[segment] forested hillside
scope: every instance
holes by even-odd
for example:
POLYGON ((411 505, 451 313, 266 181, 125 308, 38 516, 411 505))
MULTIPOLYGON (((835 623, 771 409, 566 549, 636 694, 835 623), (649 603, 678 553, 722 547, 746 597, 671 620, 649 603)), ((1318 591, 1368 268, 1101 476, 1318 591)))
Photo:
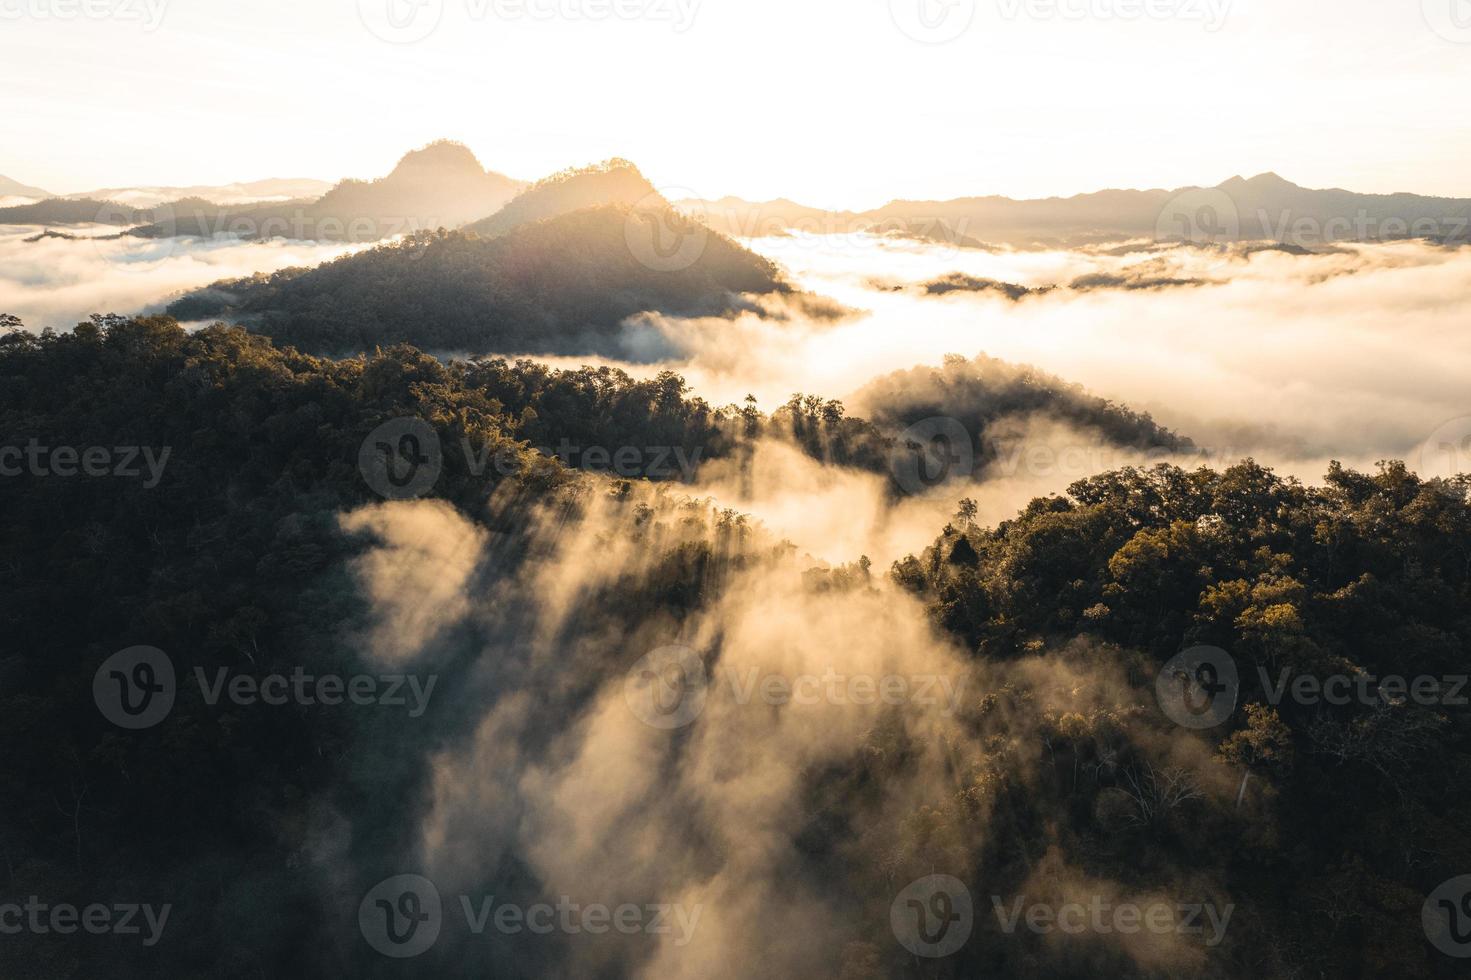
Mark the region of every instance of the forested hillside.
MULTIPOLYGON (((875 466, 892 439, 825 399, 798 397, 768 416, 748 405, 713 410, 668 372, 643 382, 607 368, 565 372, 494 359, 446 365, 406 346, 341 361, 307 356, 236 328, 211 327, 189 335, 169 319, 98 318, 68 334, 0 338, 0 425, 7 445, 144 446, 168 454, 155 479, 0 479, 0 719, 31 751, 0 754, 8 801, 0 816, 0 855, 10 892, 81 901, 118 893, 172 903, 167 946, 80 946, 56 934, 0 946, 0 971, 12 976, 149 975, 164 965, 211 977, 382 971, 349 917, 362 890, 410 861, 444 752, 470 741, 505 685, 535 693, 542 722, 496 741, 533 772, 557 767, 561 742, 655 637, 698 625, 767 580, 760 619, 796 602, 804 632, 831 615, 902 609, 896 591, 915 596, 968 671, 952 717, 890 709, 835 756, 803 770, 775 833, 791 874, 812 885, 842 925, 807 951, 847 980, 903 975, 913 961, 886 936, 893 888, 938 866, 963 877, 978 900, 975 934, 956 956, 926 965, 932 976, 1455 976, 1424 944, 1419 905, 1449 868, 1467 866, 1468 722, 1452 698, 1309 706, 1267 697, 1280 675, 1450 676, 1464 670, 1471 633, 1471 479, 1424 482, 1393 463, 1370 475, 1334 467, 1320 489, 1283 479, 1249 461, 1226 470, 1126 469, 1085 480, 994 528, 977 526, 968 500, 928 550, 896 564, 882 583, 865 558, 841 569, 806 563, 743 517, 632 479, 583 478, 535 445, 668 446, 725 457, 754 437, 794 438, 820 460, 875 466), (393 713, 212 704, 184 683, 166 724, 123 732, 97 713, 92 678, 106 657, 133 643, 167 649, 180 674, 225 669, 238 676, 364 671, 380 642, 409 643, 441 685, 432 709, 408 722, 393 713), (1230 904, 1234 916, 1223 942, 1183 941, 1158 949, 1003 931, 990 895, 1061 898, 1079 879, 1127 893, 1230 904), (1153 688, 1164 664, 1192 643, 1229 650, 1240 673, 1239 708, 1214 729, 1184 729, 1164 713, 1153 688), (420 501, 383 506, 361 467, 364 442, 386 421, 422 419, 443 449, 442 471, 420 501), (516 661, 514 629, 567 585, 550 570, 581 580, 571 612, 559 607, 555 661, 516 661), (387 576, 387 592, 363 588, 368 568, 387 576), (551 547, 566 536, 570 565, 553 564, 551 547), (944 779, 915 778, 939 763, 944 779)), ((510 959, 450 935, 420 964, 452 977, 483 974, 488 955, 508 977, 573 970, 572 947, 545 944, 510 959)), ((520 855, 463 869, 479 888, 535 895, 520 855)), ((759 737, 810 752, 810 731, 776 725, 759 737)), ((695 819, 673 792, 649 797, 684 827, 695 819)), ((732 859, 716 840, 684 844, 717 866, 732 859)), ((714 640, 711 666, 736 653, 735 636, 714 640)), ((975 365, 954 360, 939 375, 972 379, 975 365)), ((720 717, 705 718, 701 738, 718 737, 720 717)))
POLYGON ((421 233, 308 270, 296 269, 219 283, 170 305, 169 314, 185 320, 235 319, 286 344, 314 352, 338 354, 372 350, 374 346, 408 342, 424 349, 484 353, 623 353, 618 327, 625 318, 646 311, 715 315, 739 307, 741 294, 789 293, 792 289, 773 263, 671 211, 660 216, 671 235, 700 243, 697 256, 679 268, 662 269, 629 245, 629 236, 643 228, 626 208, 605 205, 534 223, 496 240, 444 231, 421 233))
MULTIPOLYGON (((977 527, 961 514, 928 549, 893 566, 893 578, 926 600, 936 620, 983 660, 1011 661, 1066 642, 1128 650, 1140 678, 1150 677, 1181 649, 1203 644, 1228 651, 1239 678, 1235 712, 1217 729, 1175 732, 1177 741, 1203 740, 1219 770, 1242 782, 1235 802, 1197 795, 1203 776, 1163 807, 1140 811, 1137 722, 1085 712, 1043 718, 1053 764, 1052 803, 1036 809, 1062 821, 1053 833, 1083 859, 1152 878, 1174 864, 1210 875, 1251 917, 1252 935, 1230 975, 1390 976, 1430 970, 1418 924, 1421 903, 1451 869, 1471 865, 1471 723, 1462 686, 1471 640, 1471 478, 1424 482, 1395 462, 1367 475, 1334 466, 1321 488, 1306 487, 1247 460, 1222 472, 1167 466, 1102 474, 1071 486, 1066 496, 1035 500, 1022 514, 994 529, 977 527), (1368 695, 1345 702, 1283 693, 1283 683, 1337 675, 1363 679, 1368 695), (1395 691, 1386 678, 1427 679, 1421 695, 1395 691)), ((990 696, 996 712, 1030 712, 1024 692, 998 691, 990 696)))
POLYGON ((670 206, 631 161, 615 158, 590 167, 569 169, 542 179, 523 191, 500 210, 468 226, 466 230, 487 238, 502 236, 521 225, 592 207, 607 205, 637 206, 662 211, 670 206))

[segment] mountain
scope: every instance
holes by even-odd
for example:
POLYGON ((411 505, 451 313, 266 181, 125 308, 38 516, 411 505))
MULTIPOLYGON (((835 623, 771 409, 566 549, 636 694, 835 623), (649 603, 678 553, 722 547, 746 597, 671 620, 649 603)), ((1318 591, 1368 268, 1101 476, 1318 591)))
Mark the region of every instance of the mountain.
POLYGON ((217 187, 155 187, 109 189, 0 209, 0 224, 60 224, 101 223, 132 227, 128 234, 146 238, 229 235, 246 239, 280 237, 290 239, 370 242, 422 229, 454 228, 498 210, 522 188, 522 182, 484 169, 468 147, 442 140, 405 155, 390 174, 374 181, 346 180, 333 186, 314 180, 274 179, 217 187))
POLYGON ((0 209, 0 225, 108 224, 126 226, 154 220, 154 211, 147 209, 140 209, 104 200, 85 198, 79 199, 50 198, 40 201, 0 209))
POLYGON ((408 220, 415 229, 456 228, 498 209, 521 189, 522 182, 484 169, 471 150, 459 143, 440 141, 405 155, 388 176, 371 182, 350 180, 340 183, 316 202, 317 214, 339 216, 383 215, 408 220))
POLYGON ((130 232, 143 238, 228 234, 243 238, 277 238, 368 242, 420 230, 457 227, 498 209, 523 186, 516 180, 484 169, 471 151, 459 143, 441 141, 405 155, 389 175, 373 181, 345 180, 316 200, 297 200, 261 206, 222 208, 198 199, 163 206, 153 223, 130 232))
POLYGON ((43 199, 51 196, 49 192, 37 187, 23 184, 8 177, 0 175, 0 198, 11 197, 17 197, 43 199))
POLYGON ((938 201, 899 200, 870 211, 823 211, 782 200, 756 204, 735 198, 681 202, 683 208, 703 214, 710 225, 733 235, 778 234, 801 229, 839 233, 866 231, 912 234, 912 230, 940 229, 942 240, 963 245, 981 241, 1023 248, 1071 246, 1141 238, 1211 243, 1269 240, 1302 247, 1326 246, 1339 241, 1367 241, 1423 238, 1455 245, 1471 238, 1471 200, 1407 194, 1363 194, 1343 189, 1306 189, 1271 172, 1248 179, 1237 176, 1214 187, 1137 190, 1108 190, 1062 198, 1018 200, 996 195, 938 201))
POLYGON ((566 170, 538 182, 524 191, 499 211, 468 226, 466 230, 487 238, 503 235, 520 225, 599 205, 647 206, 657 209, 667 208, 668 204, 632 162, 619 158, 614 158, 590 167, 566 170))
POLYGON ((790 293, 774 264, 671 210, 658 216, 608 204, 526 225, 493 240, 462 232, 424 232, 319 266, 217 283, 171 304, 169 314, 188 321, 230 316, 279 341, 312 352, 367 352, 382 344, 411 343, 424 349, 567 354, 606 353, 630 356, 619 341, 622 320, 650 309, 675 314, 720 314, 741 307, 740 293, 790 293), (677 267, 668 267, 638 246, 652 217, 663 221, 663 233, 693 246, 677 267))
POLYGON ((971 359, 949 354, 940 368, 923 366, 897 371, 870 381, 847 400, 857 413, 881 428, 896 431, 928 419, 943 418, 958 420, 967 432, 979 435, 977 448, 987 463, 994 457, 1000 424, 1039 418, 1093 433, 1102 444, 1124 448, 1191 453, 1196 448, 1191 440, 1159 425, 1148 415, 1086 392, 1082 387, 1024 365, 1016 365, 983 355, 971 359))
POLYGON ((806 206, 785 198, 762 202, 749 202, 736 197, 728 196, 714 201, 687 199, 676 202, 676 206, 687 213, 697 215, 710 226, 730 235, 740 237, 784 237, 794 233, 818 235, 866 233, 891 238, 901 238, 978 249, 988 248, 987 244, 964 233, 944 219, 929 217, 882 216, 849 211, 827 211, 806 206))
POLYGON ((1471 219, 1471 200, 1418 195, 1413 193, 1363 194, 1341 189, 1305 189, 1270 172, 1248 179, 1236 176, 1215 188, 1229 198, 1241 222, 1240 238, 1269 240, 1308 245, 1340 241, 1424 238, 1452 243, 1466 243, 1471 219))
MULTIPOLYGON (((57 197, 35 188, 22 188, 36 193, 14 192, 14 196, 41 198, 31 203, 0 208, 0 224, 108 224, 121 226, 178 224, 178 215, 200 215, 199 224, 223 226, 227 220, 221 216, 238 213, 233 208, 291 201, 298 205, 308 204, 333 185, 318 180, 270 178, 265 180, 216 186, 176 187, 160 186, 109 188, 57 197)), ((11 196, 4 179, 0 179, 0 197, 11 196)))
POLYGON ((307 178, 270 178, 263 180, 218 185, 174 186, 147 186, 106 188, 66 195, 66 199, 97 199, 117 202, 139 208, 149 208, 186 198, 200 198, 217 205, 229 206, 320 197, 333 187, 330 182, 307 178))

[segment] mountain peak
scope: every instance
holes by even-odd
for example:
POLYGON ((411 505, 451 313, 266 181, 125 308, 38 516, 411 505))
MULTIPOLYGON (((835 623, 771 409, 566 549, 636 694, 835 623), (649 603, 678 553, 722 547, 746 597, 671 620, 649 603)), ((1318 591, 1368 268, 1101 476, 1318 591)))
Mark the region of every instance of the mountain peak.
POLYGON ((484 173, 484 169, 472 151, 462 143, 449 140, 439 140, 419 149, 411 151, 403 156, 390 175, 421 174, 426 171, 484 173))
POLYGON ((1275 173, 1269 171, 1257 175, 1247 180, 1238 174, 1218 186, 1223 189, 1240 188, 1244 187, 1259 191, 1266 190, 1297 190, 1299 186, 1275 173))
MULTIPOLYGON (((577 181, 584 181, 612 175, 612 179, 628 179, 647 185, 647 181, 635 164, 629 160, 621 157, 613 157, 603 161, 581 167, 571 167, 548 176, 537 181, 535 187, 552 186, 577 181)), ((647 188, 652 191, 652 184, 647 188)))
POLYGON ((601 205, 621 205, 627 207, 657 206, 668 207, 667 203, 632 162, 621 158, 613 158, 587 167, 570 168, 539 180, 498 212, 469 226, 469 230, 485 238, 504 234, 519 225, 601 205))
POLYGON ((1264 172, 1250 179, 1247 183, 1256 187, 1276 187, 1297 189, 1297 185, 1274 172, 1264 172))

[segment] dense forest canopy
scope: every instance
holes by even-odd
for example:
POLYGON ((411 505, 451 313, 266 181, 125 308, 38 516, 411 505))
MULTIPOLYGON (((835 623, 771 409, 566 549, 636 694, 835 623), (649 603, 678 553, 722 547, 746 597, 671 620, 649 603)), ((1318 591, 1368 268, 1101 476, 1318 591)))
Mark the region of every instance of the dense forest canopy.
POLYGON ((618 205, 666 210, 670 206, 631 161, 615 158, 589 167, 568 169, 540 180, 522 192, 499 211, 468 226, 466 230, 487 238, 503 235, 521 225, 600 205, 618 205))
POLYGON ((630 315, 652 310, 675 314, 718 314, 742 307, 740 294, 790 293, 792 288, 772 262, 672 211, 663 212, 658 219, 673 238, 699 243, 698 256, 681 268, 661 268, 629 245, 630 234, 643 234, 642 218, 624 207, 608 205, 585 209, 523 226, 499 239, 482 239, 470 232, 423 232, 307 270, 296 269, 219 283, 170 304, 169 314, 188 321, 234 317, 286 344, 314 352, 339 354, 371 350, 374 346, 409 342, 424 349, 478 353, 626 354, 618 326, 630 315))
MULTIPOLYGON (((0 948, 7 976, 152 975, 162 967, 219 976, 386 971, 388 963, 358 941, 350 912, 366 887, 403 867, 438 766, 472 743, 485 707, 523 684, 552 728, 494 728, 519 761, 480 762, 473 771, 553 772, 563 738, 656 635, 714 617, 764 576, 786 587, 762 595, 761 616, 796 602, 806 631, 853 614, 892 616, 896 592, 924 604, 937 643, 963 657, 969 680, 943 729, 929 729, 899 707, 879 713, 854 744, 807 767, 777 835, 793 890, 814 882, 845 923, 812 939, 812 955, 847 980, 904 974, 915 961, 888 938, 892 890, 939 867, 963 877, 980 906, 968 944, 926 968, 929 976, 1457 976, 1420 931, 1420 903, 1451 869, 1467 867, 1468 715, 1451 697, 1309 704, 1273 694, 1279 676, 1450 677, 1464 672, 1471 632, 1471 479, 1424 481, 1393 462, 1368 475, 1336 466, 1311 488, 1247 461, 1223 470, 1125 469, 1084 480, 994 528, 977 526, 968 500, 930 546, 881 575, 865 560, 839 569, 807 564, 739 516, 658 494, 636 480, 587 478, 533 449, 540 442, 685 445, 730 454, 754 434, 810 440, 816 451, 876 425, 821 397, 798 397, 768 416, 749 405, 712 410, 670 372, 642 381, 605 368, 566 372, 497 359, 444 364, 404 345, 341 361, 314 357, 234 327, 186 332, 168 318, 97 318, 64 335, 11 332, 0 338, 0 421, 5 443, 168 449, 159 479, 0 479, 1 719, 29 751, 0 754, 9 795, 0 822, 0 853, 10 893, 79 901, 120 894, 173 903, 166 947, 79 945, 55 935, 0 948), (413 727, 383 713, 219 707, 184 685, 166 724, 124 733, 100 716, 90 694, 99 664, 126 644, 167 649, 181 675, 225 669, 237 675, 368 670, 374 622, 422 590, 429 606, 407 603, 409 634, 447 624, 418 665, 440 677, 439 700, 413 727), (1222 941, 1186 940, 1157 949, 1005 931, 989 906, 993 893, 1060 901, 1084 881, 1128 895, 1165 895, 1235 910, 1222 941), (439 581, 459 568, 510 618, 545 601, 550 567, 586 580, 551 662, 479 656, 510 621, 456 618, 439 581), (1184 730, 1155 701, 1155 678, 1180 650, 1203 643, 1228 651, 1240 674, 1237 709, 1215 729, 1184 730), (445 448, 442 471, 422 501, 384 505, 360 471, 360 448, 385 422, 422 419, 445 448), (389 595, 359 588, 378 553, 405 567, 389 595), (463 540, 485 543, 485 563, 461 568, 463 540), (612 530, 580 543, 599 513, 612 530)), ((1052 382, 988 362, 955 360, 922 374, 912 403, 890 379, 869 398, 900 424, 909 405, 948 406, 999 377, 998 405, 1052 382)), ((578 964, 569 946, 467 945, 451 935, 415 965, 446 975, 482 975, 488 954, 507 977, 564 974, 578 964)), ((497 864, 457 864, 488 892, 536 895, 530 855, 509 853, 497 864)), ((1097 411, 1121 438, 1161 436, 1143 418, 1071 393, 1063 411, 1097 411)), ((694 863, 729 860, 718 840, 680 841, 694 863)), ((812 738, 793 717, 772 743, 800 755, 812 738)), ((729 635, 714 641, 712 669, 741 648, 729 635)), ((699 753, 708 725, 670 750, 699 753)), ((619 951, 624 971, 651 952, 619 951)), ((500 817, 483 801, 475 822, 500 817)))

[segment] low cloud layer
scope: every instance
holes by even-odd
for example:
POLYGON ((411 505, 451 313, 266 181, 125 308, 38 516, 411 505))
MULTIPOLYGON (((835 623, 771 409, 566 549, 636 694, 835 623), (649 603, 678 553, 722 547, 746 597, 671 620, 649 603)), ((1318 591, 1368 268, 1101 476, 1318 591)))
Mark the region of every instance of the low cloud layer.
MULTIPOLYGON (((1196 442, 1216 465, 1251 456, 1306 480, 1319 480, 1331 458, 1366 469, 1382 458, 1404 458, 1421 471, 1457 469, 1425 442, 1460 446, 1471 403, 1463 385, 1471 360, 1462 296, 1471 284, 1471 249, 1445 249, 1415 242, 1337 247, 1313 254, 1274 246, 1166 246, 1144 243, 1061 251, 984 251, 893 238, 798 235, 750 240, 749 245, 783 264, 803 288, 834 303, 793 302, 725 318, 638 317, 625 328, 631 358, 664 357, 655 364, 619 364, 639 376, 674 367, 713 405, 739 403, 750 393, 769 412, 797 391, 844 400, 856 415, 865 410, 853 397, 872 379, 918 364, 936 365, 951 352, 1031 364, 1141 412, 1196 442)), ((155 310, 180 291, 225 277, 325 261, 351 247, 281 242, 33 238, 42 228, 0 229, 0 311, 21 315, 29 329, 66 328, 91 312, 155 310)), ((822 471, 774 446, 762 449, 755 472, 767 488, 758 500, 716 466, 703 475, 707 490, 730 506, 749 508, 779 528, 802 527, 813 554, 891 556, 923 541, 905 514, 940 517, 967 488, 947 488, 927 504, 913 499, 900 508, 879 506, 878 480, 822 471), (818 534, 802 501, 821 494, 856 519, 818 534)), ((1033 494, 1060 491, 1072 481, 1100 470, 1156 458, 1103 449, 1095 435, 1068 432, 1046 419, 1020 423, 983 488, 972 488, 985 515, 1000 519, 1033 494)), ((554 360, 563 366, 619 361, 575 357, 554 360)), ((98 228, 70 230, 85 236, 116 232, 98 228)))
POLYGON ((678 365, 698 391, 717 402, 737 400, 750 390, 767 406, 799 390, 844 398, 874 377, 918 363, 937 364, 946 353, 984 354, 1033 365, 1156 418, 1224 459, 1252 455, 1313 479, 1329 457, 1369 467, 1379 458, 1410 458, 1446 420, 1471 414, 1464 383, 1471 359, 1463 297, 1471 282, 1471 249, 1446 249, 1414 242, 1341 247, 1322 254, 1300 255, 1288 251, 1145 246, 1053 252, 980 252, 878 240, 857 246, 851 237, 825 239, 756 239, 754 247, 787 266, 801 285, 866 313, 836 324, 776 324, 753 316, 726 322, 663 320, 661 328, 687 355, 678 365), (926 283, 953 274, 1033 289, 1070 285, 1014 301, 1001 290, 957 290, 938 296, 874 283, 926 283), (1200 282, 1191 288, 1126 288, 1142 282, 1200 282), (1080 282, 1120 287, 1076 289, 1080 282))
POLYGON ((27 242, 48 230, 38 226, 0 226, 0 311, 21 317, 28 329, 36 332, 46 327, 65 331, 94 313, 160 311, 168 299, 220 279, 274 271, 285 267, 318 264, 353 250, 354 246, 293 241, 243 242, 228 240, 118 238, 118 229, 110 226, 68 226, 64 233, 75 238, 47 237, 27 242))
MULTIPOLYGON (((487 536, 474 522, 439 504, 387 504, 348 516, 345 525, 382 543, 354 566, 357 582, 379 607, 369 627, 369 649, 397 651, 400 668, 449 672, 439 730, 398 746, 426 768, 420 795, 354 819, 356 838, 402 842, 376 858, 385 868, 425 875, 440 893, 447 913, 433 954, 463 972, 493 962, 499 975, 623 975, 667 980, 761 975, 875 977, 906 958, 892 929, 891 905, 909 882, 938 872, 994 891, 974 894, 973 946, 1004 951, 1036 946, 1039 962, 1186 970, 1204 960, 1201 939, 1100 934, 1049 953, 1056 940, 1007 934, 992 906, 1027 901, 1196 902, 1222 896, 1209 869, 1162 869, 1127 885, 1084 871, 1074 842, 1060 840, 1030 873, 988 862, 998 778, 1040 798, 1061 774, 1048 732, 1058 723, 1094 726, 1132 765, 1187 771, 1199 806, 1228 811, 1236 777, 1211 761, 1206 744, 1139 716, 1149 690, 1130 683, 1116 654, 1084 643, 1003 665, 976 661, 935 630, 918 600, 854 567, 826 574, 762 529, 671 491, 644 487, 627 494, 592 478, 574 499, 546 503, 525 531, 487 536), (560 927, 543 934, 469 934, 459 897, 507 902, 668 908, 668 931, 591 934, 560 927), (628 601, 673 575, 700 593, 684 610, 628 601), (433 580, 447 560, 453 584, 426 596, 412 584, 433 580), (416 604, 447 614, 427 633, 416 604)), ((323 843, 324 882, 375 877, 323 843)))

